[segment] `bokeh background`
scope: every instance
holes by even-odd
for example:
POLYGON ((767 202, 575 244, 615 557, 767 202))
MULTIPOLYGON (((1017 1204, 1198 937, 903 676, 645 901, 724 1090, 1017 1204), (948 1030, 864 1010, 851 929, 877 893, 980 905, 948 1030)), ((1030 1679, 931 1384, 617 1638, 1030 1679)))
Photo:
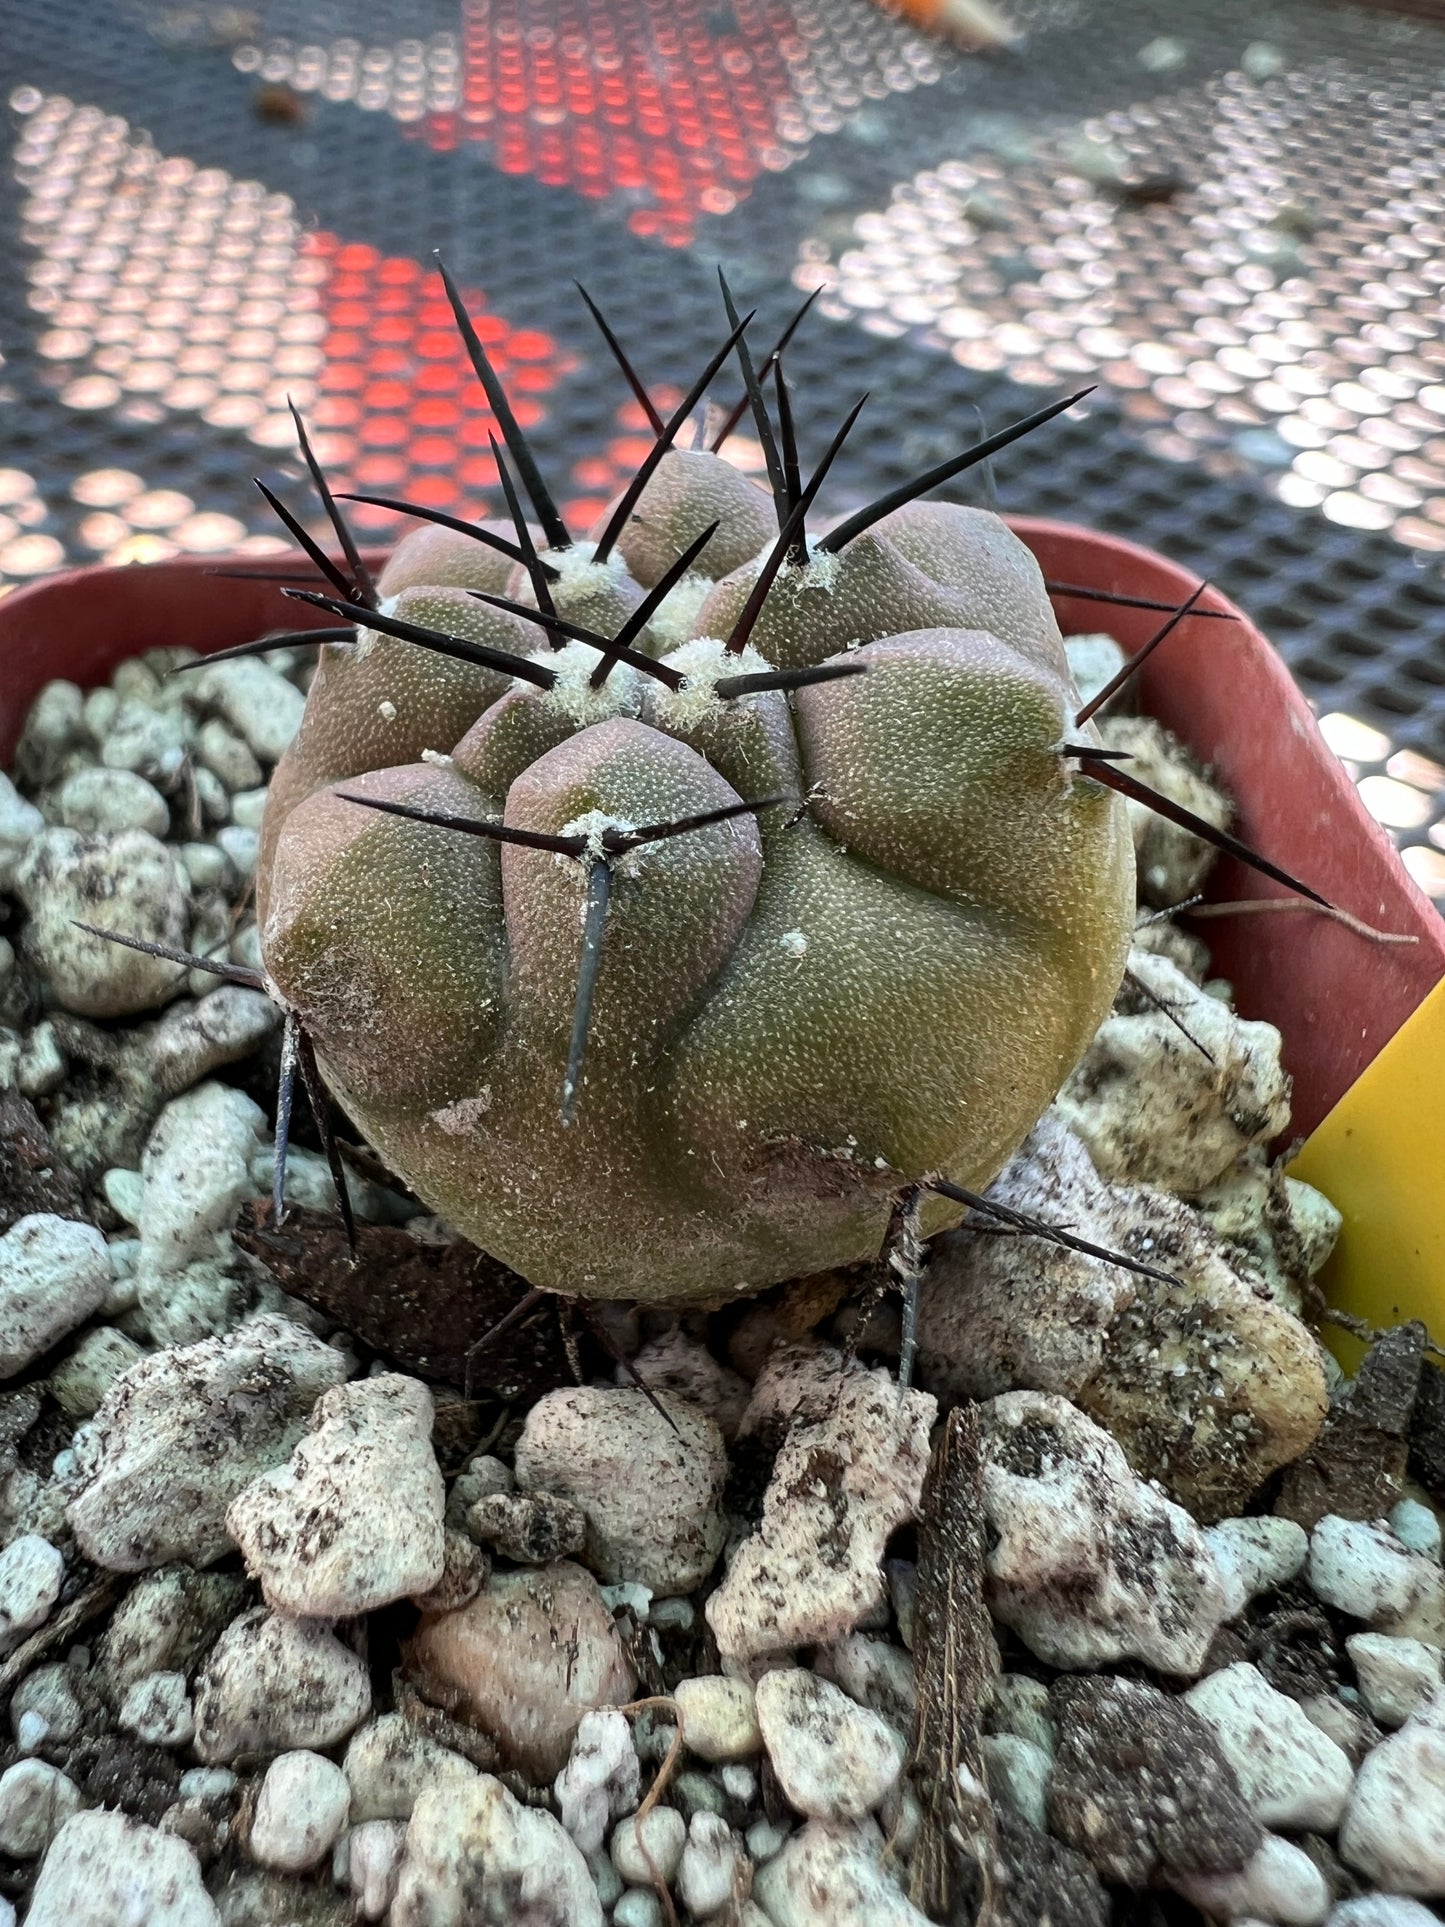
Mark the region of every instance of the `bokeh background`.
MULTIPOLYGON (((3 0, 0 66, 8 96, 0 205, 0 590, 81 563, 285 547, 250 478, 258 474, 303 507, 286 396, 303 408, 336 482, 468 513, 500 511, 486 409, 464 363, 430 261, 440 247, 463 285, 566 511, 582 519, 605 500, 645 448, 645 427, 570 285, 577 276, 604 307, 660 399, 690 378, 725 331, 714 275, 721 263, 767 339, 807 289, 823 290, 789 358, 806 452, 816 453, 862 388, 873 395, 823 504, 842 510, 1070 386, 1099 383, 1088 405, 971 478, 966 498, 1117 530, 1209 573, 1277 642, 1318 709, 1326 734, 1426 892, 1445 902, 1445 26, 1422 15, 1304 0, 1002 0, 1017 43, 988 53, 955 47, 865 0, 268 0, 232 5, 145 0, 3 0)), ((395 518, 363 510, 360 524, 381 540, 395 518)), ((757 447, 736 435, 733 459, 760 466, 757 447)))

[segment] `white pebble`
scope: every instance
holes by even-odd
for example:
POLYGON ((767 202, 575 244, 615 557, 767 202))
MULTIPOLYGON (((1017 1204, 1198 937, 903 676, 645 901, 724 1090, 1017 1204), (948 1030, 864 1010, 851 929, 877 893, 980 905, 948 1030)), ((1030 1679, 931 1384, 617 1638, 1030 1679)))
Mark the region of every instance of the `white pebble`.
POLYGON ((53 1023, 47 1020, 37 1024, 25 1035, 11 1029, 0 1029, 0 1086, 13 1085, 22 1095, 34 1099, 53 1094, 64 1084, 68 1064, 53 1023))
POLYGON ((394 1897, 406 1832, 405 1822, 397 1820, 373 1820, 351 1827, 345 1836, 345 1882, 355 1898, 360 1917, 369 1922, 383 1919, 394 1897))
POLYGON ((679 1681, 672 1695, 683 1718, 686 1746, 704 1760, 715 1763, 751 1758, 761 1750, 762 1740, 757 1717, 754 1690, 746 1681, 716 1676, 704 1676, 679 1681))
POLYGON ((1322 1693, 1308 1696, 1299 1702, 1305 1716, 1352 1758, 1358 1760, 1379 1737, 1375 1724, 1358 1703, 1358 1695, 1351 1694, 1351 1705, 1336 1696, 1322 1693))
POLYGON ((120 705, 120 696, 113 687, 104 686, 92 689, 85 694, 83 706, 84 731, 93 737, 97 743, 101 741, 114 720, 120 705))
POLYGON ((613 1710, 605 1708, 582 1717, 567 1762, 553 1784, 561 1822, 578 1847, 587 1856, 598 1854, 611 1822, 635 1810, 639 1800, 640 1768, 627 1717, 613 1710))
POLYGON ((678 1868, 677 1889, 684 1904, 697 1918, 704 1918, 727 1907, 746 1868, 746 1856, 739 1838, 719 1815, 701 1810, 689 1822, 687 1839, 678 1868))
POLYGON ((712 1775, 690 1769, 679 1774, 671 1789, 679 1807, 687 1817, 698 1811, 704 1810, 720 1815, 725 1815, 727 1801, 712 1775))
POLYGON ((170 1346, 195 1344, 236 1324, 243 1301, 230 1233, 240 1202, 253 1195, 250 1161, 266 1135, 266 1117, 242 1090, 210 1079, 165 1105, 152 1130, 141 1159, 143 1187, 138 1219, 141 1239, 137 1278, 139 1301, 156 1342, 170 1346))
POLYGON ((222 826, 216 833, 216 845, 223 851, 239 877, 243 879, 249 878, 255 870, 259 845, 258 831, 236 824, 222 826))
POLYGON ((786 1824, 772 1822, 764 1819, 756 1822, 748 1829, 745 1838, 749 1854, 755 1864, 760 1865, 780 1851, 791 1835, 792 1829, 786 1824))
POLYGON ((219 663, 199 672, 191 684, 199 701, 215 706, 263 764, 277 763, 299 728, 305 700, 300 691, 268 665, 253 657, 219 663))
POLYGON ((180 857, 194 892, 199 893, 210 890, 224 890, 231 880, 230 865, 224 852, 214 844, 208 843, 185 843, 180 848, 180 857))
POLYGON ((64 1576, 64 1559, 60 1551, 45 1538, 29 1532, 13 1540, 0 1555, 0 1653, 8 1650, 45 1622, 58 1597, 64 1576))
POLYGON ((164 945, 185 948, 189 934, 189 887, 172 850, 144 830, 128 830, 110 838, 86 838, 71 830, 51 827, 35 838, 16 872, 15 889, 31 915, 22 935, 22 950, 46 979, 56 999, 69 1010, 88 1018, 124 1016, 160 1007, 180 988, 176 964, 88 933, 76 925, 86 923, 164 945))
POLYGON ((1268 1515, 1227 1519, 1206 1530, 1205 1536, 1229 1595, 1229 1620, 1237 1617, 1253 1598, 1285 1585, 1303 1569, 1309 1550, 1309 1535, 1293 1520, 1268 1515))
MULTIPOLYGON (((675 1325, 661 1335, 648 1340, 636 1354, 633 1364, 641 1379, 656 1391, 674 1392, 701 1408, 718 1426, 725 1440, 732 1443, 737 1437, 740 1422, 753 1390, 741 1375, 720 1362, 705 1344, 675 1325)), ((630 1382, 622 1364, 617 1366, 614 1380, 621 1386, 630 1382)))
POLYGON ((1400 1727, 1438 1688, 1442 1681, 1442 1649, 1417 1640, 1367 1632, 1347 1638, 1346 1647, 1356 1672, 1361 1696, 1371 1716, 1387 1729, 1400 1727))
POLYGON ((1331 1911, 1325 1927, 1439 1927, 1439 1916, 1416 1900, 1396 1894, 1377 1894, 1363 1896, 1342 1902, 1331 1911))
POLYGON ((42 1854, 67 1820, 84 1806, 83 1795, 67 1775, 51 1765, 35 1759, 24 1759, 11 1766, 0 1778, 0 1853, 19 1859, 33 1859, 42 1854))
POLYGON ((1438 1897, 1445 1894, 1445 1688, 1441 1688, 1394 1734, 1369 1752, 1360 1769, 1339 1835, 1339 1853, 1344 1862, 1390 1892, 1438 1897))
POLYGON ((221 1927, 220 1916, 203 1885, 199 1864, 190 1846, 180 1838, 131 1820, 120 1812, 87 1811, 68 1819, 49 1847, 32 1894, 26 1927, 119 1927, 119 1923, 143 1923, 143 1927, 221 1927))
POLYGON ((1050 1709, 1049 1689, 1045 1683, 1023 1674, 1002 1673, 993 1680, 989 1700, 989 1725, 992 1732, 1012 1734, 1031 1742, 1052 1759, 1055 1748, 1055 1731, 1050 1709))
POLYGON ((577 1387, 553 1390, 531 1406, 515 1454, 516 1481, 523 1492, 550 1493, 575 1502, 588 1520, 583 1561, 605 1582, 639 1581, 659 1595, 686 1594, 708 1577, 721 1549, 724 1530, 720 1502, 728 1465, 722 1435, 713 1420, 689 1401, 664 1391, 665 1418, 645 1394, 634 1389, 577 1387))
POLYGON ((198 1676, 195 1689, 196 1753, 206 1764, 223 1764, 249 1754, 271 1755, 291 1749, 330 1746, 350 1733, 371 1709, 371 1687, 364 1661, 320 1623, 286 1619, 257 1609, 235 1620, 220 1637, 198 1676))
MULTIPOLYGON (((1058 1115, 1082 1138, 1101 1177, 1117 1182, 1149 1185, 1190 1197, 1220 1177, 1252 1143, 1265 1141, 1286 1127, 1289 1119, 1290 1084, 1280 1062, 1281 1034, 1269 1023, 1245 1020, 1203 991, 1166 958, 1135 951, 1129 966, 1162 1006, 1107 1016, 1055 1102, 1058 1115)), ((1135 742, 1121 740, 1125 730, 1158 728, 1146 720, 1122 719, 1110 728, 1111 746, 1134 751, 1135 742)))
POLYGON ((75 1738, 86 1724, 86 1713, 77 1690, 77 1674, 67 1663, 51 1661, 37 1667, 26 1676, 16 1688, 10 1706, 11 1722, 18 1741, 24 1746, 26 1734, 34 1734, 36 1730, 32 1715, 38 1716, 40 1731, 33 1744, 38 1745, 45 1739, 59 1746, 75 1738))
POLYGON ((66 1082, 66 1056, 63 1052, 53 1023, 46 1021, 25 1035, 11 1029, 0 1029, 0 1089, 15 1089, 22 1096, 49 1096, 66 1082))
POLYGON ((328 1853, 346 1824, 350 1794, 345 1774, 333 1762, 313 1752, 302 1750, 283 1754, 271 1762, 261 1784, 250 1835, 249 1851, 259 1864, 284 1872, 299 1873, 315 1865, 328 1853))
POLYGON ((807 1817, 836 1821, 859 1820, 877 1807, 900 1778, 902 1761, 895 1733, 879 1715, 855 1703, 835 1685, 802 1668, 766 1672, 755 1688, 758 1722, 777 1780, 790 1805, 807 1817))
POLYGON ((263 787, 249 789, 234 795, 231 800, 231 815, 234 823, 249 830, 259 831, 262 825, 268 791, 263 787))
POLYGON ((32 1708, 19 1713, 13 1721, 17 1747, 24 1754, 34 1753, 44 1741, 50 1732, 49 1723, 41 1713, 32 1708))
POLYGON ((741 1762, 722 1765, 715 1770, 715 1778, 728 1800, 738 1807, 748 1807, 754 1802, 758 1788, 758 1776, 752 1766, 741 1762))
POLYGON ((189 719, 179 710, 161 710, 148 700, 122 696, 99 738, 100 760, 108 769, 132 771, 163 782, 176 776, 182 765, 190 732, 189 719))
POLYGON ((911 1732, 917 1705, 917 1687, 913 1659, 902 1647, 859 1632, 814 1655, 814 1670, 836 1682, 853 1699, 879 1713, 899 1732, 911 1732))
POLYGON ((1082 702, 1087 703, 1108 684, 1128 660, 1117 641, 1106 633, 1088 633, 1068 636, 1064 644, 1069 667, 1082 702))
POLYGON ((883 1842, 876 1829, 834 1828, 815 1821, 793 1835, 782 1850, 757 1871, 753 1895, 774 1927, 928 1927, 928 1917, 910 1903, 880 1863, 883 1842))
POLYGON ((587 1857, 587 1865, 599 1900, 604 1909, 609 1909, 621 1895, 624 1889, 623 1883, 608 1854, 600 1849, 587 1857))
POLYGON ((136 828, 163 840, 170 831, 170 813, 164 798, 151 783, 131 770, 93 767, 75 772, 62 783, 53 800, 54 821, 83 834, 112 834, 136 828))
POLYGON ((145 1183, 139 1171, 128 1167, 113 1167, 102 1173, 101 1188, 107 1202, 118 1215, 134 1228, 138 1228, 143 1217, 145 1183))
POLYGON ((233 1499, 226 1525, 271 1606, 290 1613, 321 1618, 353 1617, 436 1586, 444 1571, 444 1485, 430 1442, 435 1405, 423 1382, 397 1373, 383 1373, 365 1380, 336 1386, 322 1395, 288 1463, 259 1476, 233 1499))
POLYGON ((1040 1831, 1047 1831, 1047 1793, 1052 1757, 1032 1741, 1010 1733, 985 1735, 981 1744, 990 1792, 995 1802, 1005 1804, 1018 1816, 1040 1831))
POLYGON ((47 1382, 49 1391, 64 1411, 75 1418, 89 1418, 98 1410, 110 1385, 143 1355, 140 1346, 113 1326, 101 1325, 85 1333, 51 1373, 47 1382))
POLYGON ((485 1497, 512 1493, 516 1490, 514 1474, 505 1462, 489 1454, 479 1452, 471 1458, 453 1480, 448 1493, 445 1522, 452 1529, 465 1530, 467 1517, 473 1505, 485 1497))
POLYGON ((889 1535, 917 1516, 937 1401, 913 1389, 903 1396, 887 1371, 850 1368, 836 1350, 779 1345, 772 1352, 755 1386, 751 1414, 770 1402, 787 1405, 789 1384, 801 1381, 802 1397, 791 1401, 792 1424, 775 1461, 758 1530, 739 1547, 704 1609, 724 1659, 744 1661, 809 1645, 832 1645, 854 1631, 883 1603, 885 1586, 881 1563, 889 1535), (812 1468, 832 1455, 843 1469, 831 1485, 817 1479, 812 1468))
POLYGON ((30 844, 45 829, 45 820, 40 810, 21 796, 8 776, 0 770, 0 890, 7 890, 13 885, 16 871, 30 844))
POLYGON ((664 1915, 661 1903, 655 1892, 649 1889, 629 1888, 617 1901, 612 1912, 613 1927, 663 1927, 664 1915))
POLYGON ((520 1804, 494 1776, 482 1774, 467 1788, 423 1791, 409 1823, 390 1927, 457 1927, 467 1921, 505 1922, 519 1927, 603 1927, 603 1911, 587 1862, 552 1814, 520 1804), (525 1895, 525 1912, 517 1903, 525 1895))
POLYGON ((223 1767, 197 1767, 188 1769, 180 1775, 178 1790, 182 1798, 209 1801, 224 1799, 234 1791, 238 1783, 238 1776, 232 1769, 223 1767))
POLYGON ((1384 1525, 1327 1515, 1318 1522, 1311 1537, 1308 1571, 1309 1583, 1317 1596, 1337 1609, 1373 1625, 1400 1617, 1416 1602, 1433 1569, 1438 1579, 1436 1563, 1408 1550, 1384 1525))
POLYGON ((261 782, 263 774, 261 767, 249 747, 217 718, 210 718, 202 724, 196 735, 196 756, 201 765, 215 775, 229 790, 244 792, 252 789, 261 782))
POLYGON ((111 1285, 111 1265, 103 1237, 93 1226, 46 1213, 21 1217, 0 1238, 0 1379, 12 1377, 99 1310, 111 1285))
POLYGON ((49 781, 61 752, 79 746, 85 739, 85 695, 75 683, 58 679, 46 683, 31 705, 25 722, 16 761, 42 781, 49 781))
POLYGON ((639 1822, 637 1816, 629 1816, 618 1823, 610 1843, 612 1861, 619 1875, 632 1886, 646 1886, 653 1880, 652 1866, 659 1877, 669 1886, 676 1875, 687 1834, 687 1823, 675 1808, 658 1804, 639 1822))
POLYGON ((139 1240, 135 1238, 115 1238, 108 1247, 113 1274, 112 1282, 101 1308, 102 1316, 116 1320, 136 1308, 138 1296, 135 1275, 139 1254, 139 1240))
MULTIPOLYGON (((646 1624, 651 1618, 653 1595, 651 1588, 637 1582, 628 1581, 610 1585, 599 1585, 599 1592, 609 1612, 615 1613, 620 1609, 627 1609, 640 1624, 646 1624)), ((564 1506, 571 1503, 566 1501, 553 1501, 564 1506)))
POLYGON ((1130 1656, 1170 1674, 1194 1677, 1227 1610, 1224 1584, 1203 1534, 1189 1514, 1136 1474, 1112 1435, 1062 1397, 1024 1391, 1004 1394, 982 1404, 985 1508, 993 1536, 986 1564, 989 1609, 1050 1664, 1072 1670, 1090 1669, 1130 1656))
POLYGON ((68 1062, 54 1023, 45 1019, 31 1028, 22 1053, 18 1073, 19 1084, 23 1093, 32 1098, 52 1095, 59 1091, 65 1080, 68 1062))
POLYGON ((423 1614, 446 1612, 459 1609, 473 1601, 490 1576, 491 1562, 487 1554, 465 1533, 443 1530, 443 1573, 437 1584, 426 1592, 411 1595, 413 1605, 423 1614))
POLYGON ((194 1721, 184 1672, 155 1672, 135 1681, 126 1692, 118 1714, 120 1726, 146 1743, 159 1746, 187 1745, 194 1735, 194 1721))
POLYGON ((140 1576, 118 1603, 99 1641, 93 1678, 109 1704, 119 1705, 132 1685, 150 1675, 190 1673, 195 1661, 239 1611, 245 1585, 238 1575, 197 1572, 188 1565, 168 1565, 140 1576))
MULTIPOLYGON (((153 1090, 157 1099, 175 1099, 216 1069, 248 1056, 279 1022, 280 1012, 264 993, 235 984, 216 984, 215 979, 196 972, 201 977, 196 996, 177 1001, 150 1030, 133 1034, 126 1051, 134 1053, 128 1073, 153 1090)), ((260 957, 240 955, 255 927, 248 924, 230 944, 232 960, 257 966, 260 957)))
POLYGON ((1406 1497, 1399 1500, 1389 1514, 1389 1524, 1395 1535, 1407 1549, 1436 1560, 1442 1557, 1442 1530, 1439 1516, 1432 1507, 1415 1499, 1406 1497))
POLYGON ((226 820, 228 813, 228 797, 226 787, 213 772, 203 767, 195 767, 192 773, 197 800, 205 823, 209 825, 218 825, 226 820))
POLYGON ((261 1471, 290 1455, 321 1392, 344 1377, 348 1366, 342 1355, 287 1319, 269 1314, 251 1320, 227 1336, 147 1355, 113 1382, 90 1428, 96 1455, 85 1486, 69 1507, 68 1520, 85 1555, 108 1570, 137 1571, 178 1558, 200 1567, 212 1563, 232 1548, 223 1522, 232 1497, 261 1471))
POLYGON ((351 1815, 356 1824, 376 1820, 407 1820, 421 1792, 429 1787, 457 1788, 477 1779, 476 1766, 430 1737, 400 1713, 390 1713, 368 1723, 351 1737, 342 1763, 351 1789, 351 1815))
POLYGON ((1243 1927, 1245 1915, 1287 1927, 1316 1927, 1325 1920, 1330 1904, 1330 1885, 1308 1854, 1294 1843, 1270 1834, 1244 1867, 1234 1874, 1172 1876, 1174 1889, 1212 1918, 1227 1919, 1243 1927))
POLYGON ((1333 1832, 1349 1796, 1354 1773, 1348 1756, 1309 1720, 1295 1701, 1273 1689, 1256 1667, 1243 1661, 1209 1675, 1184 1695, 1185 1702, 1212 1727, 1223 1754, 1234 1770, 1243 1795, 1258 1820, 1267 1827, 1333 1832))
MULTIPOLYGON (((286 1167, 286 1190, 288 1203, 308 1210, 331 1211, 335 1205, 334 1183, 325 1156, 292 1143, 288 1148, 286 1167)), ((274 1173, 274 1141, 267 1140, 258 1144, 250 1161, 250 1178, 255 1193, 270 1195, 274 1173)), ((347 1179, 355 1216, 366 1220, 375 1219, 382 1194, 378 1188, 352 1174, 347 1179)))

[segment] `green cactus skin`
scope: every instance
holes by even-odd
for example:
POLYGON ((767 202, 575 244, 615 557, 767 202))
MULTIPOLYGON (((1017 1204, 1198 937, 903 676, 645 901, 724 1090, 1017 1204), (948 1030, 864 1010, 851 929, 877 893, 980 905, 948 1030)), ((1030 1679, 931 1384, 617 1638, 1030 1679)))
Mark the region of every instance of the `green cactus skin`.
MULTIPOLYGON (((685 677, 677 692, 621 663, 595 691, 596 650, 578 641, 555 651, 537 626, 469 595, 474 588, 536 605, 526 569, 462 536, 425 526, 402 540, 378 585, 386 612, 524 656, 560 673, 551 691, 359 627, 357 643, 325 647, 299 736, 276 773, 267 810, 258 883, 266 971, 313 1040, 328 1083, 378 1149, 431 1207, 537 1287, 569 1294, 710 1306, 786 1278, 877 1255, 899 1193, 930 1173, 981 1190, 1026 1135, 1090 1041, 1120 982, 1134 911, 1133 855, 1123 802, 1060 754, 1078 700, 1035 561, 997 517, 946 503, 910 503, 831 554, 783 565, 742 654, 723 650, 775 532, 769 498, 714 454, 666 454, 606 564, 588 545, 545 552, 556 611, 609 637, 689 543, 716 520, 716 535, 635 644, 685 677), (772 797, 772 804, 616 858, 581 1082, 570 1124, 558 1115, 581 960, 590 861, 385 815, 342 799, 353 795, 553 834, 591 835, 772 797), (717 677, 840 659, 868 672, 792 690, 719 698, 717 677)), ((924 1231, 957 1221, 957 1205, 930 1198, 924 1231)))

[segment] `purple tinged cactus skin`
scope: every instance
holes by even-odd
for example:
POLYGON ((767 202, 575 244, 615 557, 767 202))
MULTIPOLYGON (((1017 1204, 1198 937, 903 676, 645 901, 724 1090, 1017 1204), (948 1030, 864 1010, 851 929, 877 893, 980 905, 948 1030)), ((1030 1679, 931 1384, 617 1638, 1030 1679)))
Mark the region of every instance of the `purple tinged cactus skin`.
MULTIPOLYGON (((322 648, 299 732, 273 776, 263 822, 257 892, 264 897, 276 837, 294 805, 323 784, 376 769, 412 762, 428 747, 456 740, 483 706, 507 686, 507 680, 373 631, 355 643, 322 648)), ((519 621, 474 600, 468 588, 503 589, 512 575, 511 561, 452 531, 424 525, 414 529, 395 552, 377 585, 385 607, 410 619, 435 622, 477 640, 526 654, 536 647, 536 640, 519 621)))
MULTIPOLYGON (((1045 1109, 1107 1012, 1121 976, 1134 911, 1132 848, 1122 801, 1060 754, 1078 700, 1035 562, 997 517, 944 503, 915 503, 886 517, 834 554, 783 566, 744 650, 723 647, 777 530, 769 498, 715 455, 669 452, 604 566, 587 543, 548 552, 556 610, 609 636, 690 542, 715 520, 719 530, 635 645, 684 676, 677 691, 623 663, 592 688, 598 654, 470 597, 472 587, 534 603, 526 571, 463 537, 424 527, 403 539, 379 584, 385 610, 528 657, 558 672, 550 690, 372 633, 324 649, 301 732, 272 783, 258 884, 266 971, 312 1037, 328 1082, 377 1147, 428 1204, 538 1287, 573 1294, 710 1305, 801 1273, 877 1255, 898 1193, 930 1173, 981 1190, 1045 1109), (573 1121, 559 1119, 593 863, 606 860, 613 880, 573 1121), (503 843, 362 808, 341 793, 592 840, 584 857, 503 843), (718 678, 842 656, 868 672, 791 691, 719 698, 718 678), (770 806, 604 858, 601 834, 767 798, 770 806)), ((958 1206, 932 1197, 924 1231, 957 1221, 958 1206)))

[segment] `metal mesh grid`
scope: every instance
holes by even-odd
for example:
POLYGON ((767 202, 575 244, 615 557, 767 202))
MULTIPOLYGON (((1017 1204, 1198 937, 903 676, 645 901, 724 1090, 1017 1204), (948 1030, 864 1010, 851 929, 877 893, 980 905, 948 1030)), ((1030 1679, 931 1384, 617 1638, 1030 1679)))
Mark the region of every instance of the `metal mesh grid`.
MULTIPOLYGON (((497 426, 476 386, 445 297, 418 261, 302 226, 291 198, 157 151, 119 121, 53 96, 21 100, 30 111, 15 153, 16 177, 26 191, 20 236, 32 253, 30 307, 46 320, 33 348, 61 405, 87 414, 110 409, 131 422, 159 424, 172 415, 195 415, 212 428, 240 430, 260 448, 290 451, 296 441, 289 400, 312 419, 322 462, 360 489, 397 493, 449 510, 474 505, 498 480, 488 441, 497 426)), ((544 398, 569 364, 545 332, 510 326, 468 288, 469 307, 526 430, 541 424, 544 398)), ((149 491, 145 511, 86 520, 80 539, 108 561, 132 559, 128 530, 166 530, 182 549, 224 549, 246 533, 233 515, 197 519, 191 499, 176 490, 149 491)), ((388 527, 393 519, 363 506, 355 512, 362 527, 388 527)))
POLYGON ((889 208, 858 217, 854 245, 834 258, 824 242, 806 241, 797 281, 827 287, 832 312, 883 317, 912 329, 965 365, 1043 383, 1093 373, 1124 393, 1145 445, 1181 461, 1215 450, 1268 472, 1275 493, 1344 527, 1390 531, 1412 547, 1445 550, 1445 344, 1437 338, 1445 259, 1445 191, 1434 128, 1445 108, 1445 84, 1427 91, 1405 75, 1342 75, 1329 64, 1260 81, 1233 70, 1202 89, 1104 117, 1015 164, 993 153, 947 160, 895 188, 889 208))
POLYGON ((1445 34, 1429 25, 1299 2, 1263 12, 1238 0, 1160 10, 1145 0, 1039 0, 1025 54, 1005 64, 964 58, 856 0, 755 0, 730 6, 560 0, 529 8, 518 68, 514 1, 286 0, 255 8, 72 0, 63 20, 15 10, 5 23, 14 144, 0 210, 12 273, 0 290, 7 433, 0 475, 0 585, 78 561, 278 543, 248 477, 289 477, 287 390, 315 419, 324 455, 347 480, 467 509, 493 508, 486 417, 441 332, 425 250, 443 245, 505 361, 557 490, 579 518, 606 495, 635 450, 639 423, 565 283, 574 272, 604 301, 656 384, 689 377, 722 332, 710 261, 720 255, 768 329, 824 263, 838 270, 832 309, 797 345, 795 376, 814 450, 864 386, 875 401, 832 481, 834 510, 953 450, 960 440, 1038 404, 1038 384, 1098 368, 1108 384, 1086 413, 996 464, 999 504, 1114 528, 1210 572, 1272 635, 1326 717, 1327 731, 1426 887, 1445 895, 1444 415, 1436 328, 1445 222, 1429 127, 1445 85, 1445 34), (614 81, 600 173, 584 179, 586 98, 547 99, 547 65, 584 47, 614 81), (763 102, 732 160, 698 103, 737 114, 746 61, 763 102), (676 48, 697 68, 692 94, 677 81, 676 48), (763 85, 770 46, 787 74, 763 85), (284 113, 262 88, 296 89, 284 113), (566 151, 544 160, 549 125, 566 151))
POLYGON ((833 132, 861 101, 937 79, 939 63, 929 42, 883 14, 847 18, 800 0, 740 0, 736 8, 694 0, 462 0, 460 28, 368 47, 353 33, 328 43, 300 42, 279 31, 236 49, 239 70, 393 116, 444 152, 463 142, 483 142, 495 166, 595 198, 623 195, 632 231, 680 246, 691 240, 698 213, 727 214, 761 171, 785 168, 816 132, 833 132))

